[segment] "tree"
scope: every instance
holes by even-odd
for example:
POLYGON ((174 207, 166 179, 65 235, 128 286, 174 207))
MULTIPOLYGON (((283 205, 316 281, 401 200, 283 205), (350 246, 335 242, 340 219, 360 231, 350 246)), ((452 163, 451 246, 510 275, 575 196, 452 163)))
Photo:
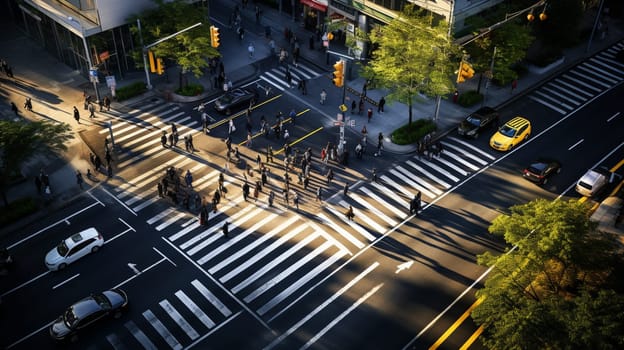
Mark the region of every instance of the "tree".
MULTIPOLYGON (((197 78, 203 75, 202 69, 208 66, 206 59, 219 56, 219 52, 210 45, 210 24, 206 23, 205 12, 182 0, 175 0, 167 2, 163 0, 154 0, 158 7, 129 19, 135 23, 137 18, 141 20, 143 41, 146 45, 201 22, 202 25, 175 36, 149 49, 158 57, 174 61, 181 67, 180 76, 180 88, 186 85, 184 74, 191 71, 197 78)), ((142 67, 142 51, 133 53, 138 66, 142 67)), ((135 25, 130 28, 138 41, 138 29, 135 25)))
POLYGON ((596 224, 588 219, 588 205, 574 201, 549 201, 541 199, 526 204, 511 207, 511 215, 502 215, 495 219, 489 229, 492 234, 502 236, 514 249, 499 256, 487 252, 477 257, 479 264, 493 267, 483 288, 476 295, 484 300, 474 311, 472 316, 476 323, 486 326, 481 339, 488 348, 546 349, 586 348, 621 348, 624 344, 624 291, 621 285, 612 282, 613 272, 623 267, 618 244, 614 236, 596 231, 596 224))
POLYGON ((405 6, 403 11, 387 25, 374 28, 370 35, 370 41, 376 48, 372 53, 372 60, 363 69, 363 75, 372 81, 372 85, 388 89, 390 94, 386 97, 388 101, 398 101, 408 105, 409 115, 408 125, 411 125, 413 116, 412 106, 419 92, 431 97, 443 96, 454 90, 454 70, 458 68, 459 60, 453 60, 458 51, 458 47, 453 44, 448 34, 448 24, 443 21, 436 21, 434 17, 410 4, 405 6))
POLYGON ((60 124, 44 121, 31 122, 21 121, 0 121, 0 191, 5 206, 9 204, 6 195, 6 191, 13 177, 19 174, 23 163, 27 161, 35 155, 58 152, 63 151, 67 149, 65 142, 73 138, 70 126, 64 122, 60 124))

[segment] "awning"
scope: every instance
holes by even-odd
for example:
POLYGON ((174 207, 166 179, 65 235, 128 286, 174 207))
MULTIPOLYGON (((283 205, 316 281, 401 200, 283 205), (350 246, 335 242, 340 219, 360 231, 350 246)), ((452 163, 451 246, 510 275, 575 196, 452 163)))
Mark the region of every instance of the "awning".
POLYGON ((308 6, 318 10, 324 12, 327 10, 328 3, 327 0, 300 0, 301 3, 308 6))

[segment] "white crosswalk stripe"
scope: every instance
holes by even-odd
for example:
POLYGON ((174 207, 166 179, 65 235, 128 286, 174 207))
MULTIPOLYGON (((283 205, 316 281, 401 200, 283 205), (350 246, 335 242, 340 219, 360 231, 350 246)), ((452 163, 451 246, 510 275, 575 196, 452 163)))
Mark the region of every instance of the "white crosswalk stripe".
POLYGON ((273 68, 261 74, 260 79, 272 85, 281 91, 293 87, 297 87, 301 80, 309 80, 314 79, 324 74, 323 72, 319 72, 303 64, 299 63, 298 66, 290 65, 288 66, 292 76, 291 87, 286 79, 286 67, 281 65, 275 68, 273 68))
POLYGON ((564 115, 574 110, 591 98, 623 81, 624 81, 624 64, 618 62, 614 60, 614 54, 624 46, 624 42, 620 42, 604 50, 568 70, 567 72, 553 79, 529 95, 530 99, 559 113, 564 115))

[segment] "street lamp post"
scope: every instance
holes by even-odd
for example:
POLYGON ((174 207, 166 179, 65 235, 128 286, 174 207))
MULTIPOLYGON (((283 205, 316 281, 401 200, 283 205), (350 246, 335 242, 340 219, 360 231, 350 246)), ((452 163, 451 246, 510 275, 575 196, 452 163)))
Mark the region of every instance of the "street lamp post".
POLYGON ((137 25, 139 34, 140 42, 142 48, 142 53, 144 66, 144 70, 146 75, 146 85, 147 89, 151 90, 152 88, 151 82, 150 80, 148 67, 147 60, 147 49, 144 45, 143 40, 140 19, 137 18, 137 25))

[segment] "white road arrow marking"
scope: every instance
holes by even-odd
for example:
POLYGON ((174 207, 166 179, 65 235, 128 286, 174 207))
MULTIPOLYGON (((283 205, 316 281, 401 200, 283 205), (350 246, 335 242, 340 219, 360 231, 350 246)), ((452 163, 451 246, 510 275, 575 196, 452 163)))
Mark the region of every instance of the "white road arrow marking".
POLYGON ((137 274, 137 275, 141 273, 141 271, 140 271, 136 268, 136 264, 132 263, 128 263, 128 267, 136 274, 137 274))
POLYGON ((412 260, 399 264, 397 267, 397 271, 396 269, 395 274, 397 274, 403 270, 407 270, 408 269, 413 265, 414 261, 412 260))

